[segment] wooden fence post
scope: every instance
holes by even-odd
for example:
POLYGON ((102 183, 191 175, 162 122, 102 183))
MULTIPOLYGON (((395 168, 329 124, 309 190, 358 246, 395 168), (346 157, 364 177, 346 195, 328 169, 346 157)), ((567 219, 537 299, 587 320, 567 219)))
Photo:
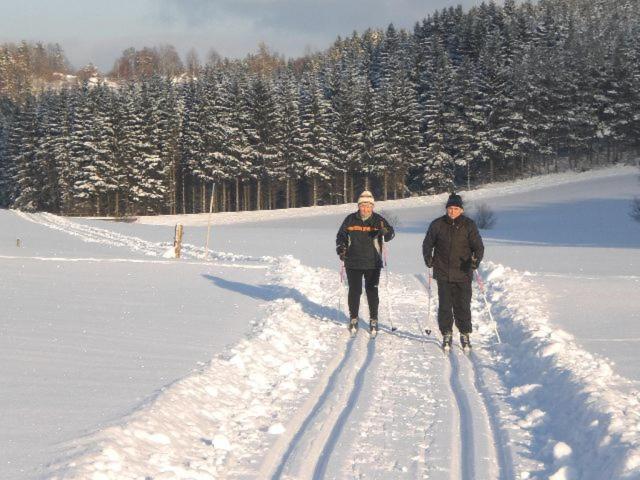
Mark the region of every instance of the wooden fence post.
POLYGON ((179 224, 177 224, 175 230, 174 244, 175 254, 176 258, 180 258, 181 252, 181 248, 183 233, 183 225, 179 224))

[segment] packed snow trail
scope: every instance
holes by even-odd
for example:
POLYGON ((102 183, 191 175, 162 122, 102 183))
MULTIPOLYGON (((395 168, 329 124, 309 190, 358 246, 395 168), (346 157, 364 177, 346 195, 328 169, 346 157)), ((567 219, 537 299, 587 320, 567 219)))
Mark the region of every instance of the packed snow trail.
MULTIPOLYGON (((78 223, 66 218, 47 213, 27 213, 19 211, 12 211, 17 215, 29 221, 67 234, 78 238, 85 242, 98 243, 109 246, 120 247, 149 256, 171 258, 175 257, 173 244, 166 242, 155 243, 147 240, 122 234, 106 229, 78 223)), ((221 252, 208 251, 208 263, 219 261, 238 261, 246 264, 253 262, 262 265, 275 261, 272 257, 257 257, 221 252)), ((196 260, 205 258, 205 249, 183 242, 180 256, 184 259, 196 260)))
POLYGON ((297 431, 275 472, 264 477, 266 478, 323 478, 326 465, 334 447, 345 419, 356 404, 362 384, 362 378, 375 353, 375 342, 367 340, 368 334, 361 334, 349 340, 344 354, 338 366, 332 373, 326 387, 303 423, 297 431))
MULTIPOLYGON (((580 349, 568 334, 549 325, 543 302, 524 275, 499 265, 484 265, 488 298, 504 343, 496 345, 493 328, 477 295, 472 302, 475 350, 468 358, 456 349, 445 357, 436 338, 424 336, 419 323, 428 316, 426 293, 410 276, 393 275, 389 295, 382 295, 394 317, 395 332, 391 332, 389 319, 381 318, 381 332, 375 342, 365 342, 363 332, 354 340, 346 332, 346 319, 335 292, 341 292, 336 272, 306 267, 292 257, 258 258, 221 254, 216 258, 270 266, 270 284, 242 289, 268 301, 264 320, 256 325, 254 333, 202 369, 166 387, 117 424, 69 444, 66 455, 52 466, 49 478, 107 479, 134 478, 258 478, 266 462, 275 476, 287 477, 287 468, 309 478, 543 479, 640 479, 640 395, 613 373, 608 363, 580 349), (310 429, 331 405, 335 406, 319 443, 309 449, 310 429), (312 451, 314 466, 295 471, 298 456, 312 451), (331 398, 339 389, 346 400, 346 407, 331 398)), ((70 220, 44 215, 31 219, 93 241, 119 244, 158 256, 165 246, 74 224, 70 220)), ((435 331, 436 298, 432 300, 431 328, 435 331)), ((223 279, 210 278, 230 288, 239 287, 223 279)))

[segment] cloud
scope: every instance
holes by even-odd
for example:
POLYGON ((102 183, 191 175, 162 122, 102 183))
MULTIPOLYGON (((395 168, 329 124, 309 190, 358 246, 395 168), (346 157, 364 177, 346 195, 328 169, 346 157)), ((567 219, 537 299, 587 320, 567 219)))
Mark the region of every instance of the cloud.
POLYGON ((241 21, 250 24, 255 28, 262 31, 308 32, 315 35, 320 34, 334 37, 338 33, 345 33, 370 27, 385 27, 392 22, 399 26, 410 27, 436 8, 435 4, 453 4, 453 1, 439 0, 431 7, 423 0, 253 0, 162 0, 156 3, 158 7, 157 19, 169 25, 185 24, 193 28, 204 28, 241 21))

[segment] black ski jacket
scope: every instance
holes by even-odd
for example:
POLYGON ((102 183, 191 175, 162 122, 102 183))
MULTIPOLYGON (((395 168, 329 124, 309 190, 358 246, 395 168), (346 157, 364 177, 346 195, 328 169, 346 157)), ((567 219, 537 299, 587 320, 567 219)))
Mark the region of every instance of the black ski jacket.
POLYGON ((428 265, 432 259, 434 279, 452 282, 471 282, 473 273, 472 260, 472 255, 475 259, 475 268, 480 263, 484 254, 484 245, 475 222, 471 219, 463 215, 454 220, 445 215, 433 221, 429 227, 423 242, 423 252, 424 262, 428 265))
POLYGON ((395 234, 392 226, 380 215, 374 212, 365 222, 361 219, 358 211, 347 216, 343 222, 337 234, 336 241, 336 250, 339 255, 346 247, 345 267, 351 269, 360 269, 365 270, 383 267, 382 254, 382 237, 386 243, 394 238, 395 234))

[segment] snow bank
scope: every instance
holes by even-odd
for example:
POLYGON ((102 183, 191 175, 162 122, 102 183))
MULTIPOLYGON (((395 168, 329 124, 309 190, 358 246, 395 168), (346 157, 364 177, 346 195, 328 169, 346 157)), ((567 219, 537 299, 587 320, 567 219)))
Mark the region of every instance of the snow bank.
POLYGON ((505 402, 509 408, 511 418, 503 411, 503 428, 511 430, 511 436, 525 443, 529 458, 540 459, 540 470, 536 472, 521 472, 521 478, 551 478, 555 480, 586 479, 640 478, 640 414, 638 392, 629 389, 629 382, 614 373, 608 361, 586 352, 578 346, 571 335, 550 325, 545 307, 544 293, 535 288, 523 274, 500 265, 490 264, 485 267, 487 293, 503 342, 493 347, 497 371, 506 389, 505 402))
MULTIPOLYGON (((256 462, 279 435, 285 432, 287 419, 298 409, 308 395, 310 386, 331 356, 344 329, 322 314, 330 311, 314 304, 313 296, 319 275, 290 258, 283 258, 273 266, 270 275, 274 283, 270 287, 278 292, 278 298, 268 304, 269 313, 255 328, 253 334, 210 363, 207 367, 167 387, 121 423, 105 429, 85 439, 67 452, 66 459, 53 466, 47 478, 58 479, 185 478, 194 479, 209 479, 237 475, 254 475, 260 466, 256 462)), ((323 292, 333 292, 336 286, 323 286, 323 292)))

